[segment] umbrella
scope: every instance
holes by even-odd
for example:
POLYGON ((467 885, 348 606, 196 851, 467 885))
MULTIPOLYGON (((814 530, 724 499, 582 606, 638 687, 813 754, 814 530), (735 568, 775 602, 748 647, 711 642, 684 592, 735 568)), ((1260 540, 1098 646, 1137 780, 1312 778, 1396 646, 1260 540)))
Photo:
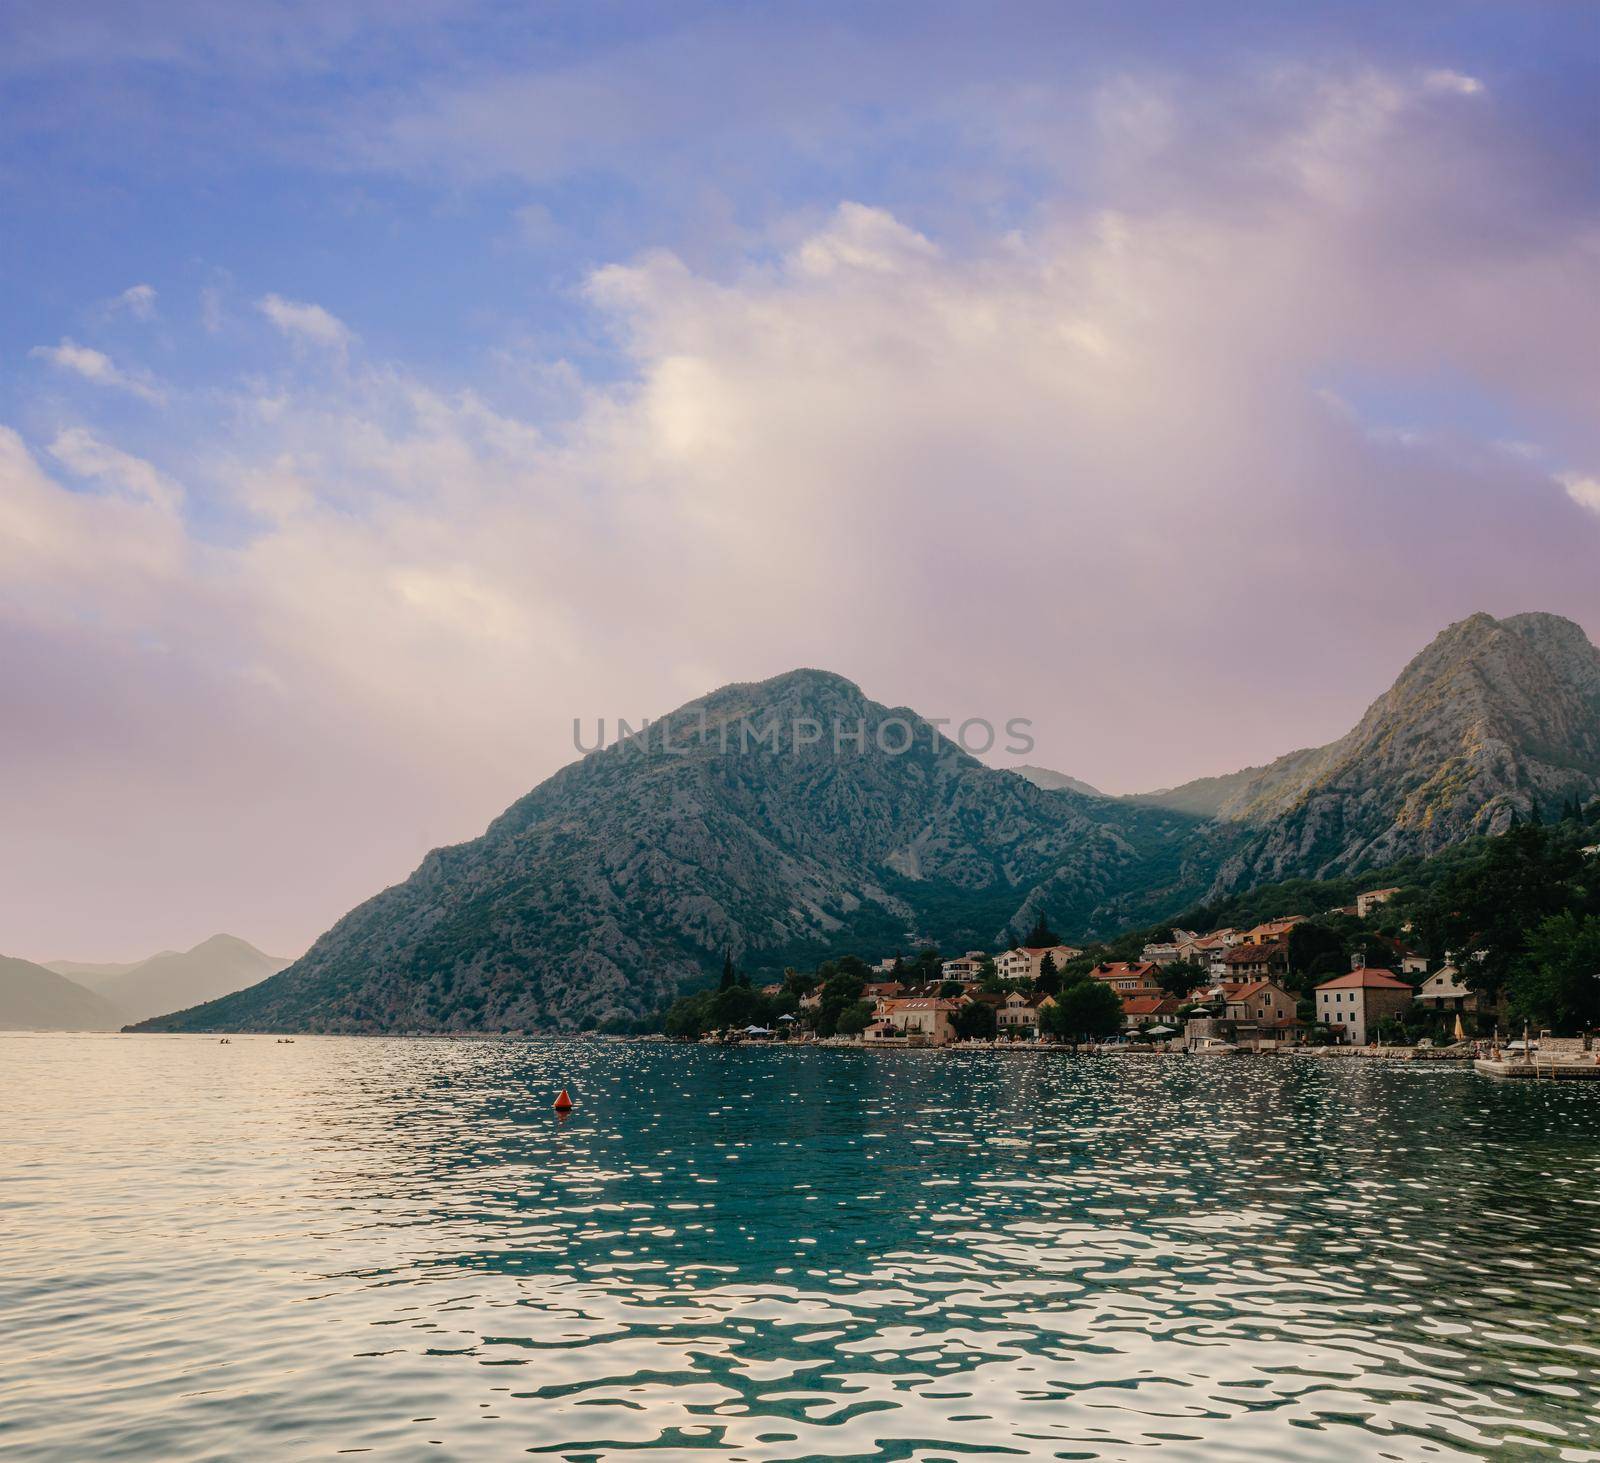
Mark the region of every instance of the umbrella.
POLYGON ((1460 1014, 1458 1013, 1455 1020, 1454 1033, 1455 1040, 1460 1041, 1465 1039, 1465 1034, 1463 1025, 1460 1014))
POLYGON ((1173 1035, 1176 1029, 1165 1025, 1154 1025, 1145 1029, 1146 1034, 1153 1036, 1160 1035, 1173 1035))
POLYGON ((778 1019, 784 1022, 791 1022, 797 1019, 794 1015, 785 1013, 779 1016, 778 1019))
POLYGON ((771 1034, 770 1029, 753 1024, 745 1027, 745 1034, 754 1035, 764 1035, 771 1034))

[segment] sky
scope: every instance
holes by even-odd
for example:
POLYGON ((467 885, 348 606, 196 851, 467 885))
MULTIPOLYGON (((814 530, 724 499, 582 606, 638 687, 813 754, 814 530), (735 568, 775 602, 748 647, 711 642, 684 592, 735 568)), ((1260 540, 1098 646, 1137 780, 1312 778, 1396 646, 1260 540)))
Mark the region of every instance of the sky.
POLYGON ((1571 4, 620 4, 520 5, 472 0, 82 0, 70 6, 0 0, 0 716, 0 952, 35 959, 129 959, 226 930, 287 956, 439 845, 474 836, 511 800, 574 757, 573 719, 655 716, 720 685, 817 665, 930 716, 1032 719, 1036 761, 1118 792, 1170 785, 1337 738, 1439 629, 1474 612, 1554 611, 1600 629, 1600 10, 1571 4))

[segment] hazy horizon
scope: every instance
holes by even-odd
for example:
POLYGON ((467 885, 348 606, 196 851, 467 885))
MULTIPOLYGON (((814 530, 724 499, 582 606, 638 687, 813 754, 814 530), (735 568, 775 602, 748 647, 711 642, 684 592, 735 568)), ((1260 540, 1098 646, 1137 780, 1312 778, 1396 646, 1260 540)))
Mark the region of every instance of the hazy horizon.
POLYGON ((1435 633, 1474 612, 1554 611, 1600 632, 1600 181, 1600 14, 1580 7, 1047 5, 549 6, 532 19, 472 0, 0 8, 8 227, 0 246, 0 952, 33 960, 127 961, 228 930, 271 954, 297 955, 335 919, 574 759, 572 720, 656 715, 721 685, 818 665, 924 714, 1032 719, 1037 763, 1115 793, 1169 787, 1338 738, 1435 633))

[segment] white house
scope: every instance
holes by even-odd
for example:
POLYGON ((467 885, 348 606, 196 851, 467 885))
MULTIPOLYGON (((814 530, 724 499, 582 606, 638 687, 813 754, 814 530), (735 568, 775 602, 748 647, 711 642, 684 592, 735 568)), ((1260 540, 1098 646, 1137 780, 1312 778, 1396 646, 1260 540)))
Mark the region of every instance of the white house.
POLYGON ((1344 1044, 1366 1045, 1381 1017, 1403 1013, 1411 1006, 1415 994, 1411 985, 1388 970, 1362 967, 1316 986, 1316 1017, 1318 1021, 1335 1029, 1344 1044))

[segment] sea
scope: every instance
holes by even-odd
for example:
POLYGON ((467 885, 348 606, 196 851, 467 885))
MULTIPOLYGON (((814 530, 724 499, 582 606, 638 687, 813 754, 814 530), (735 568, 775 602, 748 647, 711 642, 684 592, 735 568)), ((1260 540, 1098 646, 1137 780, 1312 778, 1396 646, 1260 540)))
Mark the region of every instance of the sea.
POLYGON ((482 1040, 0 1034, 0 1455, 9 1460, 370 1458, 634 1460, 967 1459, 1600 1459, 1600 1084, 1499 1083, 1452 1064, 1282 1057, 1176 1058, 679 1046, 572 1039, 482 1040))

